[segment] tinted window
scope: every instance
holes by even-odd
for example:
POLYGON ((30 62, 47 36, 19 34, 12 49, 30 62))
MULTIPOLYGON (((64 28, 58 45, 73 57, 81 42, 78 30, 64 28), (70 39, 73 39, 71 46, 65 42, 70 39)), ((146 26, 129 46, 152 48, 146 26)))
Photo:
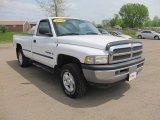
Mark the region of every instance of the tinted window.
POLYGON ((143 31, 142 33, 147 33, 147 31, 143 31))
POLYGON ((144 31, 141 33, 153 33, 150 31, 144 31))
POLYGON ((147 31, 147 33, 153 33, 151 31, 147 31))
POLYGON ((39 29, 42 28, 46 28, 50 30, 49 34, 50 33, 52 33, 51 30, 51 28, 48 20, 43 20, 45 21, 41 21, 39 24, 37 34, 39 36, 47 36, 43 34, 41 34, 39 33, 39 29))
POLYGON ((118 35, 122 35, 122 33, 117 31, 116 34, 118 35))
POLYGON ((118 34, 114 32, 110 32, 112 35, 117 36, 118 36, 118 34))

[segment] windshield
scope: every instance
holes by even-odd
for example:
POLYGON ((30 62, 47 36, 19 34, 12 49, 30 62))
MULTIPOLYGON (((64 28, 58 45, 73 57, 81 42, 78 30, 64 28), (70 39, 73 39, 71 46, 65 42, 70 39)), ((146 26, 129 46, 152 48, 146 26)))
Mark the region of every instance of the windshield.
POLYGON ((53 20, 53 24, 55 28, 57 36, 75 35, 99 35, 100 33, 95 26, 90 23, 90 22, 82 20, 72 19, 53 19, 52 22, 53 20))
POLYGON ((159 35, 160 32, 158 32, 154 31, 152 32, 157 34, 158 33, 159 35))

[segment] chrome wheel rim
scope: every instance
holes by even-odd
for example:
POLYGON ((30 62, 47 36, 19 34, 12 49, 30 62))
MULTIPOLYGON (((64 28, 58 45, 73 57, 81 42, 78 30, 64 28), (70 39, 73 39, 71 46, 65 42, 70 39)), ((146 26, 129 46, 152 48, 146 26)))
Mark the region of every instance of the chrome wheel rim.
POLYGON ((65 88, 68 92, 74 92, 75 90, 75 82, 73 77, 71 73, 69 72, 64 72, 63 77, 63 84, 65 88))
POLYGON ((21 66, 23 62, 23 60, 21 52, 19 52, 19 56, 18 59, 21 66))

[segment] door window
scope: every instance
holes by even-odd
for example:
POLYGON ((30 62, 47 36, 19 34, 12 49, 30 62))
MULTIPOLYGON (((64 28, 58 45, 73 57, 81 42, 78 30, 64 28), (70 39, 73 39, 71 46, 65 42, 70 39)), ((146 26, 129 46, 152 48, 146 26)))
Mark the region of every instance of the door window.
POLYGON ((51 28, 50 24, 48 20, 42 20, 44 21, 40 21, 37 32, 37 36, 46 36, 46 34, 40 34, 39 30, 42 28, 50 29, 49 30, 50 35, 52 32, 51 33, 51 28))

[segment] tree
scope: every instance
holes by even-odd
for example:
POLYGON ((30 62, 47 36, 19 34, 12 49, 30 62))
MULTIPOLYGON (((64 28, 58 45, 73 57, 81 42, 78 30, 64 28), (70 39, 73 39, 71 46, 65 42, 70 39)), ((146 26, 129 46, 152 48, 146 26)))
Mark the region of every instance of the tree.
POLYGON ((3 34, 4 33, 8 30, 7 26, 2 25, 1 27, 0 25, 0 30, 3 34))
POLYGON ((152 20, 149 18, 145 21, 144 26, 145 27, 152 27, 152 20))
POLYGON ((64 0, 36 0, 36 1, 42 9, 43 10, 47 13, 48 16, 56 16, 54 17, 64 16, 64 12, 65 8, 64 4, 64 0))
POLYGON ((160 20, 158 16, 155 16, 152 22, 152 27, 160 27, 160 20))
POLYGON ((118 14, 115 14, 114 18, 110 20, 110 25, 113 27, 117 25, 120 26, 122 25, 122 20, 118 14))
POLYGON ((97 24, 96 27, 99 28, 103 28, 103 27, 101 24, 97 24))
POLYGON ((110 20, 107 19, 102 21, 102 26, 106 29, 107 29, 111 27, 110 20))
POLYGON ((122 7, 119 12, 120 15, 123 21, 123 25, 126 27, 134 28, 137 27, 141 27, 145 22, 148 18, 149 16, 148 8, 144 5, 142 4, 134 4, 128 3, 130 4, 127 4, 123 6, 122 7))

